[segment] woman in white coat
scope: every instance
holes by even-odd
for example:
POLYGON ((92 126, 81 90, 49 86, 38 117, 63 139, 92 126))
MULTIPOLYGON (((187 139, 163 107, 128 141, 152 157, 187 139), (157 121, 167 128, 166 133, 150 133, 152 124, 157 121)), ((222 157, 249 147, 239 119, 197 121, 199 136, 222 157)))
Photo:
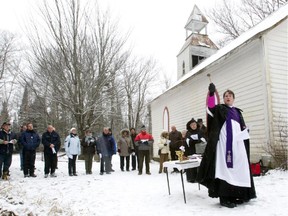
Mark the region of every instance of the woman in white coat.
POLYGON ((77 132, 76 128, 71 128, 70 133, 66 138, 65 141, 64 146, 65 144, 65 151, 68 158, 68 170, 69 176, 77 176, 76 171, 76 161, 78 154, 79 156, 81 152, 80 141, 79 137, 77 136, 77 132))
MULTIPOLYGON (((169 137, 169 133, 167 131, 163 131, 161 134, 160 138, 158 142, 160 161, 159 173, 162 173, 163 169, 163 164, 164 162, 169 160, 169 152, 170 154, 169 145, 170 142, 169 137)), ((164 169, 165 174, 167 171, 167 169, 164 169)))

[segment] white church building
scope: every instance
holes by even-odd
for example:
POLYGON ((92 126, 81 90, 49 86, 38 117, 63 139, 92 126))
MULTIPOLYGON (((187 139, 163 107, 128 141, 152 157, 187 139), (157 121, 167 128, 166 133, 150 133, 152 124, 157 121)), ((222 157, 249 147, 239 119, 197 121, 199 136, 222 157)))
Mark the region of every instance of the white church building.
MULTIPOLYGON (((199 9, 195 6, 185 26, 186 34, 186 39, 182 48, 177 56, 177 82, 166 91, 151 102, 151 111, 152 131, 155 141, 159 138, 162 131, 165 130, 170 131, 170 127, 174 124, 179 131, 186 129, 186 124, 192 117, 196 119, 202 118, 206 125, 206 96, 208 91, 209 79, 206 75, 210 74, 212 82, 215 84, 220 96, 220 102, 223 102, 222 95, 225 90, 230 89, 235 92, 235 106, 243 110, 244 119, 250 130, 250 149, 251 161, 256 161, 265 156, 265 149, 268 143, 273 143, 278 142, 280 138, 279 127, 288 124, 288 10, 288 3, 272 14, 260 23, 243 34, 226 46, 218 50, 217 46, 210 40, 206 32, 208 22, 199 9)), ((156 158, 158 148, 155 144, 153 154, 156 158)))

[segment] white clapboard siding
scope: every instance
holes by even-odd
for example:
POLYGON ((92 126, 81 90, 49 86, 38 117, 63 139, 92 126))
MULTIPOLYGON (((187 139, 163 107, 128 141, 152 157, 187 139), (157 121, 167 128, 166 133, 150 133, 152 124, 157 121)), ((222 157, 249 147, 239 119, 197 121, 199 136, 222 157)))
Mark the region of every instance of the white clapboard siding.
POLYGON ((287 131, 288 117, 288 23, 287 19, 286 19, 270 31, 265 35, 265 50, 267 57, 267 63, 266 68, 270 84, 269 87, 270 87, 269 92, 271 112, 270 114, 271 118, 271 138, 270 142, 274 143, 279 141, 280 139, 279 127, 286 125, 286 129, 287 131))
POLYGON ((206 95, 208 90, 209 80, 206 75, 211 73, 211 78, 217 88, 222 102, 222 93, 228 88, 234 91, 236 95, 235 105, 244 110, 243 114, 247 125, 253 125, 251 132, 251 149, 257 152, 263 152, 259 148, 267 138, 263 132, 265 129, 264 101, 262 80, 260 63, 262 54, 259 50, 261 50, 261 40, 259 39, 247 44, 240 49, 235 50, 232 54, 221 59, 218 63, 206 68, 183 82, 174 88, 163 94, 153 101, 151 105, 152 113, 152 132, 158 135, 161 133, 163 126, 157 127, 161 121, 163 111, 167 106, 170 116, 170 126, 173 125, 180 131, 186 128, 186 123, 193 117, 196 119, 201 117, 206 124, 206 95))
MULTIPOLYGON (((205 101, 209 83, 207 74, 211 74, 212 81, 216 86, 222 101, 222 95, 225 90, 229 89, 233 90, 236 96, 235 101, 235 106, 243 109, 243 115, 247 125, 250 129, 251 157, 252 161, 256 161, 264 154, 267 147, 267 143, 279 140, 279 122, 287 128, 288 116, 288 26, 287 15, 288 5, 285 5, 276 12, 229 44, 210 57, 206 59, 177 81, 168 91, 154 99, 151 103, 152 119, 152 132, 154 136, 159 136, 163 128, 163 111, 166 106, 169 112, 169 126, 174 125, 180 130, 185 129, 187 121, 194 117, 195 119, 202 118, 206 124, 205 101)), ((190 58, 190 55, 180 58, 190 58)))

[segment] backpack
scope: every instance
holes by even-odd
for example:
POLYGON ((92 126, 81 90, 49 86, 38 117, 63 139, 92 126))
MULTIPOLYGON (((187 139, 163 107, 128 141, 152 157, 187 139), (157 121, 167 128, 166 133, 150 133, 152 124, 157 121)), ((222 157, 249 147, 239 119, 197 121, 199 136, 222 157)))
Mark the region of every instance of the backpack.
POLYGON ((253 176, 260 176, 261 174, 261 169, 263 165, 262 162, 262 160, 258 160, 260 161, 256 163, 250 163, 251 172, 253 176))

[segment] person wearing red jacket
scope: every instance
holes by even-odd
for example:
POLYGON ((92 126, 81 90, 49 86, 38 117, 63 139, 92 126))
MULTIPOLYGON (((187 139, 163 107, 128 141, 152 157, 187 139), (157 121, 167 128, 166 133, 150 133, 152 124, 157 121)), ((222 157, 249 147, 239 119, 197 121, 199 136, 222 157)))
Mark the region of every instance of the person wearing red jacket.
POLYGON ((136 136, 135 141, 135 145, 138 146, 139 162, 139 170, 138 175, 142 175, 143 165, 144 159, 145 157, 145 160, 146 174, 151 175, 150 170, 150 164, 149 166, 150 160, 150 151, 151 147, 153 144, 154 140, 152 135, 146 132, 146 127, 143 125, 141 128, 141 132, 136 136))

